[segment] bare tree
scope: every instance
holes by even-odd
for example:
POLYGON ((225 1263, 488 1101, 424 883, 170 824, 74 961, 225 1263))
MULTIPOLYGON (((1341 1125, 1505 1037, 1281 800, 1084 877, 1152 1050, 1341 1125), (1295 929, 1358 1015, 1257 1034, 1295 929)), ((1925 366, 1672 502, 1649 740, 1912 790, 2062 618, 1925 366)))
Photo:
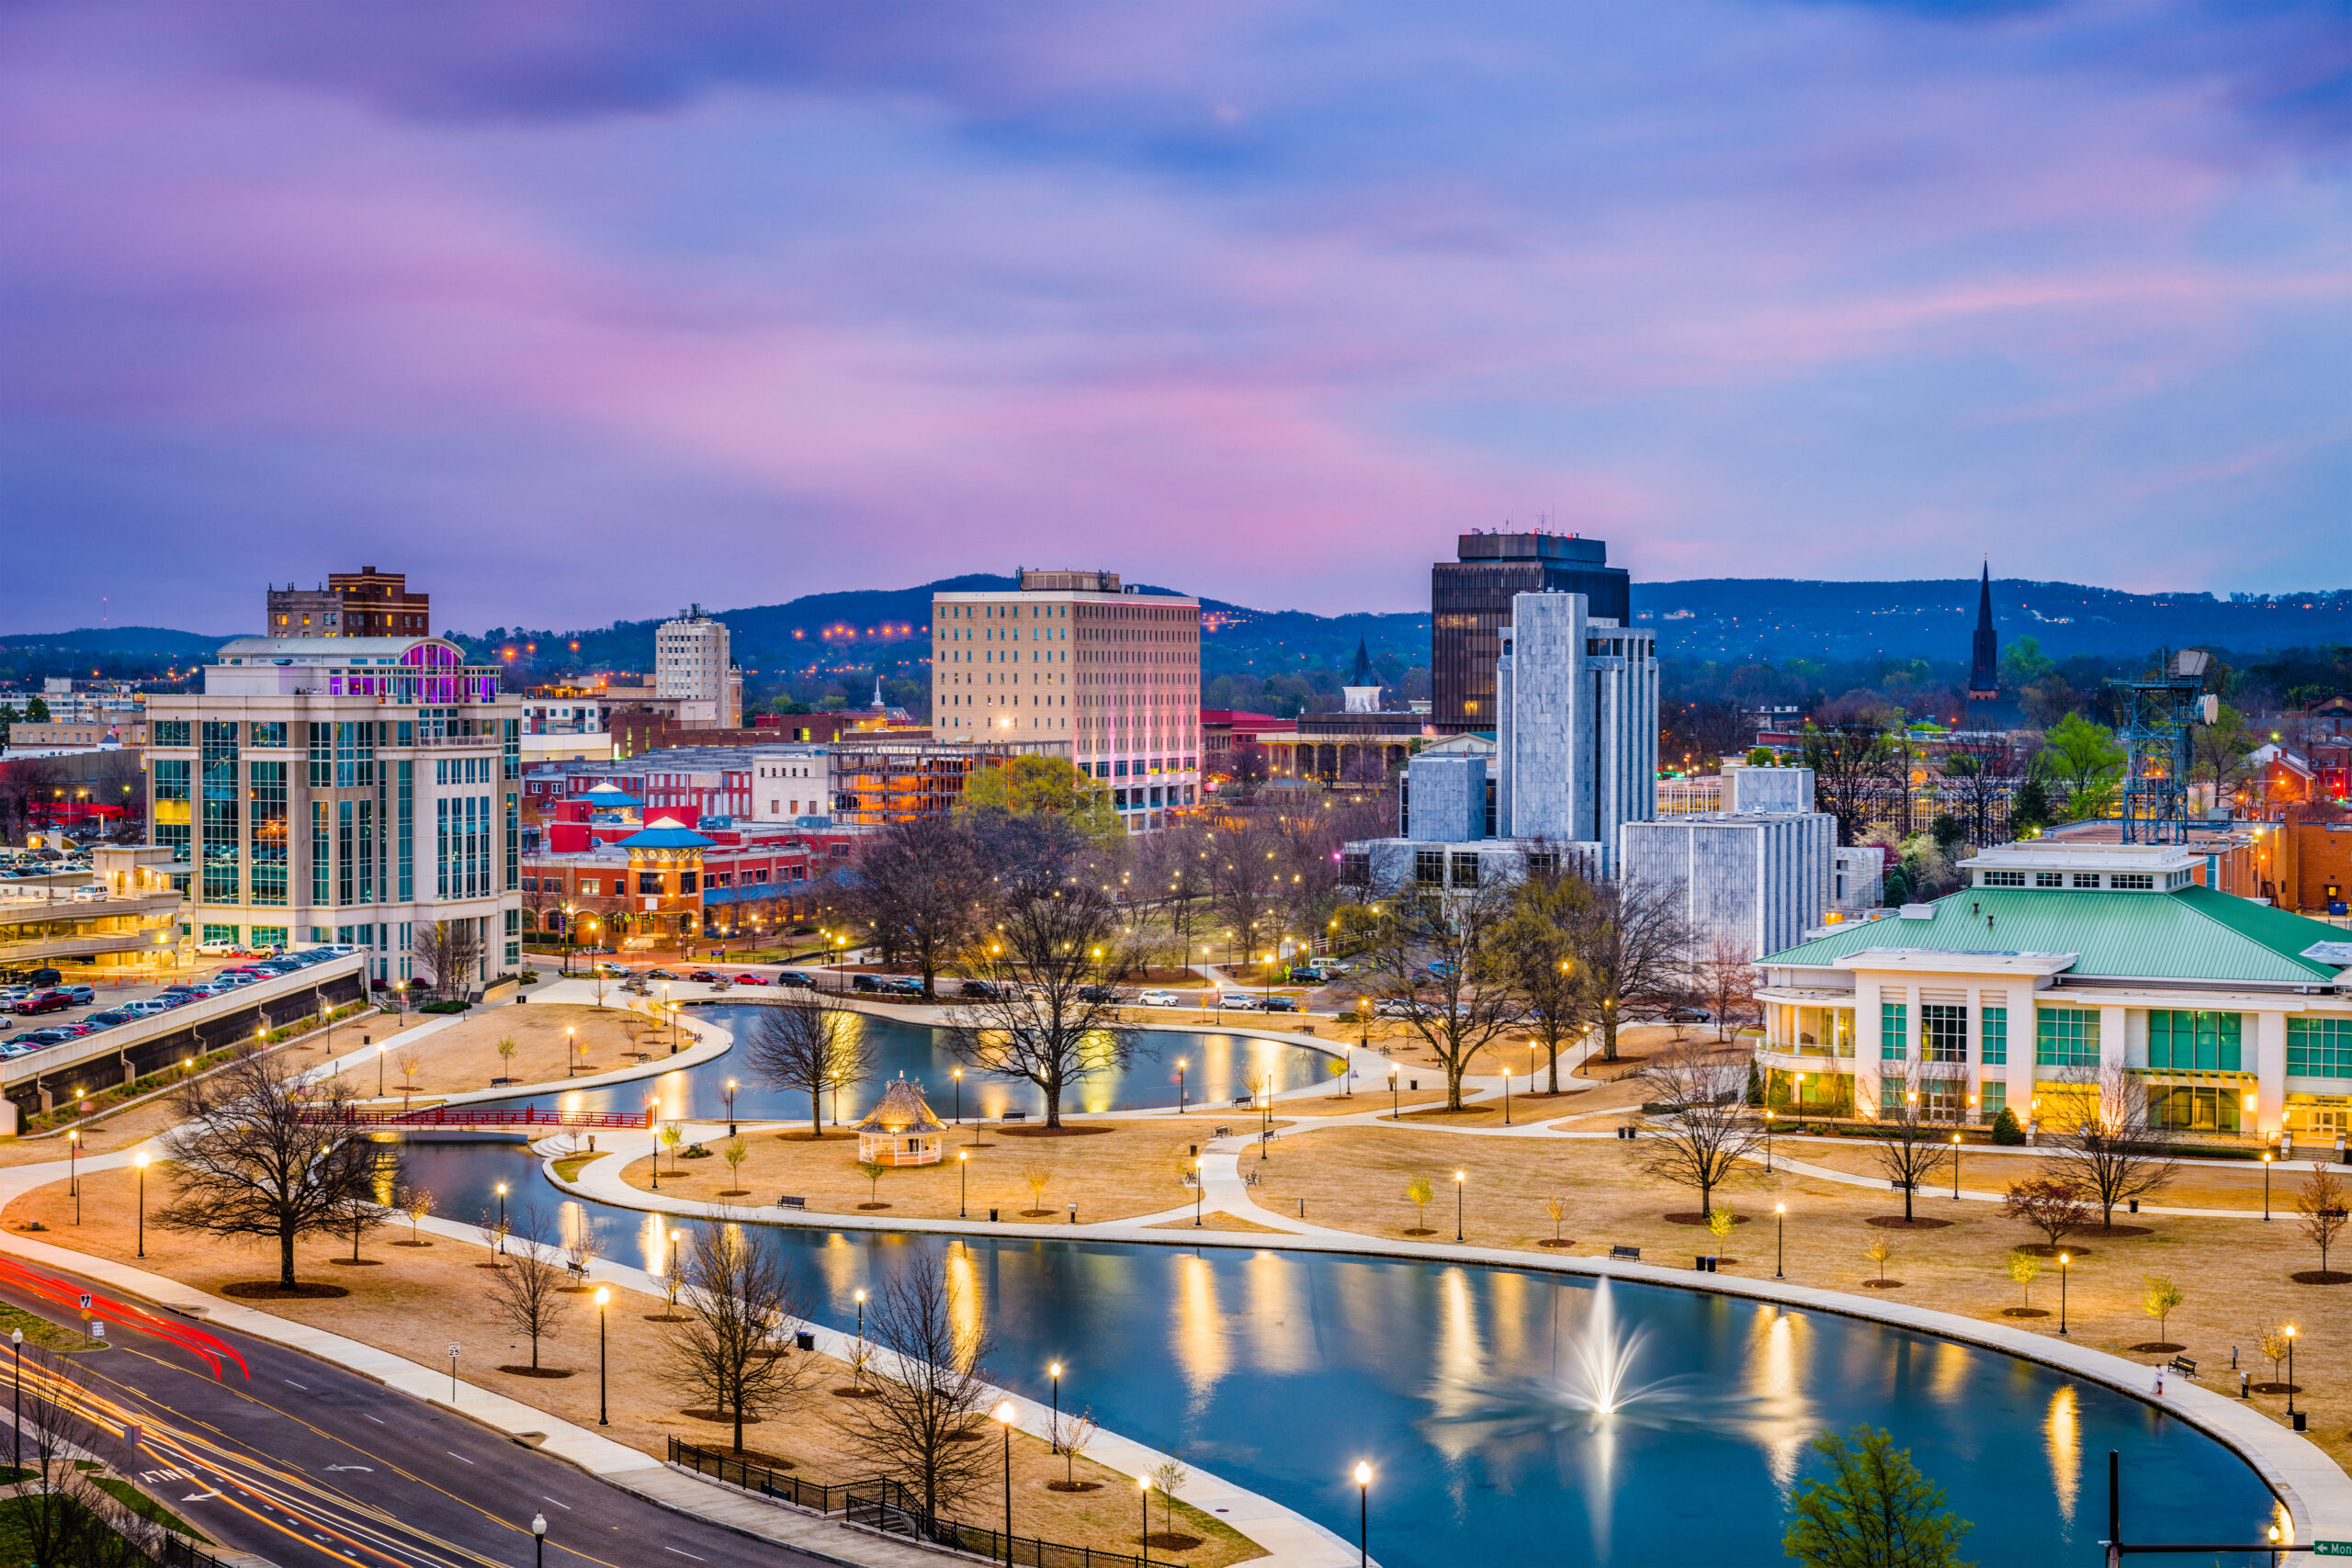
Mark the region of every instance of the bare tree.
POLYGON ((936 997, 935 977, 967 945, 989 893, 989 878, 969 828, 951 816, 926 816, 888 827, 866 846, 857 859, 854 901, 862 917, 894 953, 912 961, 922 975, 925 998, 936 997))
POLYGON ((1916 1066, 1905 1079, 1904 1098, 1894 1108, 1883 1111, 1877 1120, 1878 1135, 1872 1150, 1883 1173, 1904 1191, 1905 1221, 1913 1221, 1916 1189, 1939 1170, 1950 1153, 1951 1124, 1932 1122, 1923 1115, 1916 1066))
POLYGON ((2151 1126, 2145 1085, 2119 1064, 2080 1072, 2069 1078, 2079 1092, 2057 1097, 2062 1114, 2049 1164, 2055 1173, 2071 1181, 2100 1208, 2102 1227, 2112 1226, 2115 1208, 2162 1190, 2179 1170, 2151 1126))
POLYGON ((174 1110, 179 1124, 164 1136, 164 1155, 175 1168, 178 1194, 156 1213, 156 1223, 170 1231, 222 1237, 272 1236, 279 1243, 280 1289, 297 1291, 294 1255, 299 1237, 346 1229, 356 1212, 376 1213, 375 1195, 383 1156, 379 1146, 356 1135, 351 1101, 342 1078, 306 1088, 299 1066, 279 1055, 244 1050, 216 1073, 190 1079, 174 1092, 174 1110))
POLYGON ((1733 1178, 1741 1160, 1750 1155, 1761 1141, 1761 1131, 1746 1108, 1747 1066, 1743 1061, 1703 1043, 1678 1042, 1645 1063, 1637 1077, 1648 1094, 1648 1103, 1660 1108, 1662 1125, 1643 1141, 1650 1174, 1698 1190, 1701 1214, 1713 1212, 1714 1191, 1733 1178))
POLYGON ((1808 723, 1803 735, 1803 763, 1814 772, 1816 809, 1836 817, 1840 842, 1854 845, 1868 826, 1871 802, 1892 750, 1883 726, 1870 719, 1808 723))
POLYGON ((950 1016, 950 1048, 961 1061, 993 1077, 1030 1082, 1045 1095, 1047 1127, 1060 1127, 1064 1095, 1086 1078, 1126 1063, 1133 1055, 1135 1031, 1120 1022, 1117 996, 1107 982, 1129 966, 1123 946, 1123 918, 1110 896, 1091 881, 1059 878, 1048 871, 1017 879, 1006 902, 1002 924, 974 942, 964 966, 984 983, 985 995, 963 1002, 950 1016))
POLYGON ((1622 879, 1616 883, 1591 885, 1582 918, 1571 931, 1592 1026, 1600 1030, 1602 1059, 1617 1060, 1619 1032, 1633 1008, 1678 1002, 1687 990, 1690 934, 1677 891, 1668 886, 1622 879))
POLYGON ((1504 934, 1514 907, 1513 891, 1508 886, 1487 884, 1450 892, 1423 885, 1400 888, 1380 905, 1365 962, 1374 994, 1399 1004, 1407 1023, 1434 1052, 1446 1077, 1449 1110, 1462 1110, 1462 1082, 1477 1051, 1515 1027, 1525 1005, 1513 987, 1512 950, 1504 934))
POLYGON ((1272 829, 1254 816, 1203 835, 1214 909, 1226 921, 1226 928, 1245 965, 1258 950, 1257 943, 1267 933, 1280 901, 1281 850, 1272 829))
POLYGON ((913 1265, 886 1280, 869 1304, 868 1334, 884 1351, 867 1398, 849 1402, 843 1423, 846 1438, 864 1458, 921 1495, 925 1515, 933 1517, 975 1490, 997 1467, 996 1445, 970 1440, 990 1393, 981 1369, 994 1344, 986 1330, 958 1314, 945 1268, 913 1265))
POLYGON ((11 1532, 30 1562, 73 1564, 77 1568, 145 1568, 161 1558, 165 1533, 100 1482, 96 1462, 108 1438, 88 1412, 105 1406, 104 1396, 93 1393, 76 1359, 28 1341, 22 1348, 21 1403, 14 1450, 29 1475, 9 1504, 11 1532))
POLYGON ((1590 890, 1582 879, 1558 872, 1555 859, 1531 857, 1530 873, 1514 892, 1513 908, 1499 935, 1513 989, 1521 999, 1534 1036, 1544 1046, 1549 1065, 1549 1093, 1559 1093, 1559 1055, 1564 1043, 1583 1035, 1589 1024, 1587 993, 1576 949, 1575 931, 1586 915, 1590 890))
POLYGON ((1755 957, 1739 940, 1720 932, 1712 939, 1694 968, 1694 976, 1702 995, 1706 998, 1714 1021, 1717 1041, 1724 1041, 1751 1017, 1755 1009, 1756 974, 1755 957))
POLYGON ((811 1103, 812 1136, 822 1137, 822 1096, 828 1089, 864 1082, 873 1075, 876 1049, 859 1015, 820 993, 795 994, 774 1005, 762 1007, 750 1025, 744 1050, 747 1066, 769 1087, 809 1095, 811 1103))
POLYGON ((664 1381, 696 1404, 733 1417, 733 1450, 742 1451, 744 1423, 763 1418, 809 1381, 817 1371, 813 1358, 790 1356, 777 1337, 788 1324, 806 1318, 806 1303, 780 1253, 763 1239, 735 1226, 708 1225, 697 1228, 684 1270, 684 1298, 694 1313, 668 1341, 664 1381))
POLYGON ((536 1205, 524 1210, 519 1237, 503 1238, 505 1264, 491 1272, 488 1292, 492 1314, 511 1331, 529 1337, 531 1348, 530 1371, 537 1372, 540 1339, 559 1337, 563 1317, 571 1304, 563 1288, 571 1273, 560 1261, 560 1250, 537 1239, 543 1218, 536 1205))
POLYGON ((2044 1175, 2020 1179, 2008 1186, 2002 1216, 2029 1224, 2046 1235, 2046 1250, 2054 1251, 2064 1236, 2087 1225, 2091 1213, 2081 1190, 2070 1179, 2044 1175))
POLYGON ((2007 827, 2008 798, 2019 780, 2011 773, 2007 739, 1996 736, 1972 736, 1952 739, 1941 766, 1944 781, 1940 794, 1950 803, 1970 845, 1981 848, 1997 841, 2007 827))
POLYGON ((461 996, 480 973, 484 949, 476 920, 458 919, 418 924, 411 949, 415 966, 428 977, 436 1000, 461 996))

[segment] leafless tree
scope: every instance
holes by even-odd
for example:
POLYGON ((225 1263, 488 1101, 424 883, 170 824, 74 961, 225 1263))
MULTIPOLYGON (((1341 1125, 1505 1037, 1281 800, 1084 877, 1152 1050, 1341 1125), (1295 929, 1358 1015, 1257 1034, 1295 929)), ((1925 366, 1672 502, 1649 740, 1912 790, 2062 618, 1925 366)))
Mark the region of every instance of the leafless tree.
POLYGON ((512 1331, 530 1337, 532 1371, 537 1371, 540 1339, 559 1337, 563 1318, 571 1303, 563 1288, 570 1276, 558 1249, 537 1239, 543 1224, 540 1211, 535 1205, 523 1211, 520 1236, 505 1238, 503 1266, 491 1271, 487 1293, 493 1316, 512 1331))
POLYGON ((1617 1060, 1619 1032, 1634 1008, 1676 1003, 1687 993, 1690 932, 1676 889, 1623 878, 1614 883, 1591 885, 1580 919, 1572 929, 1575 952, 1592 1025, 1600 1031, 1602 1059, 1617 1060))
POLYGON ((1871 1149, 1883 1173, 1904 1191, 1905 1221, 1914 1220, 1914 1196, 1918 1186, 1939 1171, 1951 1153, 1951 1124, 1933 1122, 1923 1114, 1916 1066, 1905 1079, 1904 1098, 1894 1108, 1883 1111, 1876 1122, 1879 1134, 1871 1149))
POLYGON ((1713 1017, 1718 1042, 1724 1041, 1755 1014, 1756 960, 1744 942, 1720 932, 1710 941, 1694 968, 1694 979, 1713 1017))
POLYGON ((279 1241, 280 1289, 297 1290, 294 1258, 298 1237, 348 1229, 356 1212, 377 1213, 375 1196, 383 1156, 378 1146, 356 1135, 351 1100, 342 1078, 309 1088, 300 1081, 300 1066, 281 1055, 245 1050, 215 1073, 190 1079, 173 1093, 177 1125, 164 1138, 164 1156, 175 1168, 178 1194, 155 1213, 156 1224, 173 1231, 221 1237, 270 1236, 279 1241))
POLYGON ((1884 727, 1872 719, 1836 720, 1807 724, 1803 736, 1803 764, 1814 771, 1816 809, 1836 817, 1839 840, 1845 844, 1855 844, 1869 825, 1871 801, 1880 784, 1891 750, 1884 727))
POLYGON ((790 1355, 778 1337, 787 1325, 807 1316, 806 1302, 782 1257, 771 1244, 737 1226, 707 1225, 697 1229, 684 1268, 684 1301, 694 1313, 668 1341, 664 1381, 698 1405, 733 1416, 733 1450, 742 1451, 745 1421, 763 1418, 806 1384, 817 1371, 813 1357, 790 1355))
POLYGON ((2115 1208, 2158 1192, 2174 1179, 2179 1168, 2150 1122, 2145 1086, 2119 1064, 2080 1070, 2068 1077, 2077 1092, 2056 1097, 2060 1111, 2050 1167, 2057 1174, 2075 1184, 2100 1208, 2102 1227, 2112 1226, 2115 1208))
POLYGON ((1581 879, 1557 870, 1555 858, 1532 856, 1529 874, 1513 892, 1513 907, 1499 934, 1505 963, 1533 1033, 1545 1049, 1549 1066, 1549 1092, 1559 1092, 1559 1055, 1563 1044, 1584 1034, 1590 1022, 1587 992, 1576 949, 1575 932, 1586 915, 1590 887, 1581 879))
POLYGON ((922 1495, 924 1513, 932 1517, 968 1495, 996 1472, 997 1445, 968 1440, 981 1420, 989 1393, 982 1368, 994 1345, 987 1330, 960 1316, 944 1267, 912 1265, 885 1280, 868 1306, 868 1334, 886 1354, 876 1359, 870 1397, 849 1402, 843 1423, 846 1437, 861 1456, 922 1495))
POLYGON ((483 955, 483 945, 476 920, 458 919, 418 924, 411 950, 417 968, 429 978, 435 999, 447 999, 463 995, 471 980, 479 975, 483 955))
POLYGON ((1702 1043, 1678 1042, 1655 1055, 1637 1074, 1651 1104, 1661 1108, 1661 1126, 1645 1135, 1645 1167, 1652 1175, 1698 1190, 1700 1213, 1712 1213, 1713 1192, 1733 1178, 1738 1166, 1761 1142, 1760 1125, 1751 1118, 1745 1103, 1747 1064, 1736 1056, 1702 1043))
POLYGON ((1060 1127, 1063 1096, 1083 1080, 1130 1060, 1135 1031, 1120 1022, 1116 995, 1107 983, 1128 967, 1123 917, 1109 895, 1090 879, 1061 880, 1049 871, 1019 878, 1006 899, 1001 925, 974 942, 962 966, 986 986, 986 995, 963 1001, 949 1016, 951 1049, 960 1061, 995 1077, 1032 1082, 1046 1098, 1046 1126, 1060 1127))
POLYGON ((1213 904, 1244 964, 1260 950, 1259 942, 1269 934, 1280 904, 1281 849, 1275 830, 1253 814, 1235 825, 1220 827, 1204 835, 1213 904))
POLYGON ((13 1449, 30 1475, 9 1505, 11 1532, 30 1562, 73 1564, 77 1568, 144 1568, 161 1558, 165 1532, 98 1482, 99 1470, 82 1468, 100 1460, 109 1438, 88 1413, 102 1401, 89 1387, 76 1359, 28 1342, 24 1346, 19 1438, 13 1449))
POLYGON ((1450 891, 1417 885, 1400 888, 1380 904, 1364 959, 1367 977, 1374 995, 1401 1004, 1404 1020, 1436 1055, 1446 1078, 1449 1110, 1462 1109, 1462 1081, 1478 1051, 1516 1026, 1525 1003, 1513 986, 1512 952, 1504 935, 1514 908, 1513 890, 1506 886, 1484 885, 1450 891))
POLYGON ((893 953, 912 962, 922 974, 924 997, 935 998, 937 975, 964 950, 986 904, 990 881, 971 832, 963 822, 948 816, 928 816, 892 825, 869 842, 857 858, 854 899, 861 918, 893 953))
POLYGON ((1965 737, 1952 740, 1940 769, 1945 778, 1940 794, 1950 804, 1971 845, 1981 848, 1997 841, 2007 827, 2008 797, 2020 780, 2011 775, 2008 749, 2005 739, 1997 737, 1965 737))
POLYGON ((1164 915, 1180 965, 1193 962, 1196 924, 1214 888, 1209 863, 1210 830, 1193 824, 1183 824, 1140 839, 1133 880, 1137 903, 1164 915))
POLYGON ((2070 1179, 2044 1175, 2012 1182, 2007 1190, 2002 1216, 2024 1222, 2044 1233, 2048 1249, 2054 1251, 2064 1236, 2087 1225, 2091 1213, 2081 1190, 2070 1179))
POLYGON ((776 1004, 761 1007, 750 1025, 744 1048, 747 1067, 771 1088, 810 1095, 813 1137, 822 1137, 822 1094, 831 1088, 858 1084, 873 1076, 876 1048, 860 1015, 819 992, 791 995, 776 1004))

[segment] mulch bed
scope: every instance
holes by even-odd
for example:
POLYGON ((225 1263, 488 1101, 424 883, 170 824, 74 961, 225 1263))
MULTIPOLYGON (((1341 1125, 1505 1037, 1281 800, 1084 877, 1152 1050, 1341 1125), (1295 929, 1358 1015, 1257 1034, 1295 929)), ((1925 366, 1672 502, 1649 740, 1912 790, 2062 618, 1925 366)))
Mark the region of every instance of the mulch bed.
MULTIPOLYGON (((732 1411, 723 1412, 708 1407, 686 1407, 680 1413, 692 1419, 716 1424, 732 1426, 737 1417, 732 1411)), ((760 1424, 761 1418, 747 1413, 741 1418, 746 1426, 760 1424)))
POLYGON ((875 1391, 867 1388, 854 1386, 833 1388, 831 1392, 834 1397, 851 1399, 862 1399, 875 1397, 875 1391))
POLYGON ((1865 1222, 1874 1227, 1899 1230, 1929 1230, 1947 1227, 1955 1223, 1949 1220, 1926 1217, 1905 1218, 1901 1216, 1872 1216, 1865 1222))
POLYGON ((1414 1227, 1404 1230, 1402 1234, 1408 1236, 1425 1236, 1438 1234, 1433 1228, 1424 1227, 1414 1227))
POLYGON ((1574 1239, 1551 1239, 1547 1238, 1539 1241, 1537 1245, 1544 1247, 1555 1248, 1565 1248, 1577 1245, 1574 1239))
POLYGON ((1090 1481, 1074 1483, 1065 1480, 1057 1480, 1046 1483, 1048 1490, 1065 1493, 1081 1493, 1102 1489, 1102 1483, 1090 1481))
POLYGON ((1032 1138, 1093 1135, 1112 1133, 1117 1129, 1108 1125, 1067 1123, 1058 1127, 1038 1124, 1001 1125, 997 1130, 1000 1135, 1032 1138))
MULTIPOLYGON (((1679 1224, 1703 1227, 1709 1224, 1709 1215, 1698 1213, 1675 1213, 1662 1216, 1669 1223, 1679 1224)), ((1742 1214, 1734 1215, 1735 1225, 1750 1223, 1753 1216, 1742 1214)))
POLYGON ((2170 1354, 2187 1349, 2186 1344, 2165 1341, 2148 1341, 2132 1345, 2127 1348, 2133 1353, 2154 1354, 2170 1354))
POLYGON ((644 1321, 655 1323, 680 1323, 691 1321, 687 1314, 645 1314, 644 1321))
POLYGON ((2296 1271, 2289 1277, 2295 1282, 2314 1285, 2334 1285, 2352 1282, 2352 1272, 2325 1269, 2296 1271))
POLYGON ((499 1371, 512 1375, 546 1380, 563 1379, 575 1375, 572 1370, 541 1367, 536 1368, 526 1365, 503 1365, 496 1368, 499 1371))
POLYGON ((2009 1307, 2002 1310, 2001 1315, 2011 1318, 2042 1318, 2052 1314, 2044 1309, 2038 1309, 2028 1307, 2009 1307))
POLYGON ((889 1201, 869 1201, 861 1203, 856 1206, 860 1211, 871 1211, 887 1210, 893 1206, 889 1201))
POLYGON ((2279 1394, 2303 1392, 2303 1386, 2281 1382, 2267 1382, 2249 1384, 2249 1389, 2251 1393, 2279 1394))
POLYGON ((2107 1239, 2118 1239, 2148 1235, 2154 1233, 2151 1227, 2125 1224, 2087 1227, 2077 1233, 2084 1235, 2107 1239))
POLYGON ((431 1247, 435 1243, 419 1239, 398 1239, 391 1242, 390 1245, 406 1247, 431 1247))
POLYGON ((2054 1259, 2063 1253, 2074 1259, 2079 1259, 2092 1255, 2092 1249, 2064 1244, 2053 1246, 2043 1244, 2030 1244, 2020 1246, 2015 1249, 2042 1258, 2054 1259))
POLYGON ((300 1283, 291 1291, 285 1290, 276 1281, 236 1281, 221 1287, 221 1293, 233 1299, 260 1300, 335 1299, 348 1296, 349 1291, 342 1286, 318 1282, 300 1283))
POLYGON ((1145 1539, 1145 1543, 1150 1547, 1174 1551, 1188 1551, 1203 1545, 1203 1538, 1182 1532, 1163 1531, 1150 1533, 1145 1539))
POLYGON ((383 1260, 378 1259, 336 1258, 328 1260, 331 1265, 341 1267, 372 1267, 382 1266, 383 1260))
POLYGON ((1874 1280, 1863 1282, 1863 1288, 1876 1290, 1889 1290, 1903 1287, 1905 1281, 1874 1280))
POLYGON ((750 1190, 733 1189, 735 1190, 722 1190, 717 1194, 720 1196, 740 1196, 750 1195, 750 1190))

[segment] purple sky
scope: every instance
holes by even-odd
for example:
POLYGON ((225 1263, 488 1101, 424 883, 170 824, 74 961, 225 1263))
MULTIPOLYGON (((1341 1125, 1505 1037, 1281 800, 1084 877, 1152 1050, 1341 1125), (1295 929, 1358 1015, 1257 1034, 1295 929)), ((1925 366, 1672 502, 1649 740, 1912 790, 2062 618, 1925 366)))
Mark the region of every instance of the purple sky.
POLYGON ((2340 4, 1330 4, 605 5, 570 1, 34 4, 0 15, 0 490, 16 581, 0 628, 132 623, 257 630, 262 581, 373 564, 409 570, 447 626, 573 625, 1029 564, 1085 565, 1271 607, 1406 609, 1425 604, 1428 565, 1462 528, 1538 523, 1601 535, 1635 575, 1962 576, 1989 549, 1997 572, 2141 588, 2341 586, 2352 471, 2352 19, 2340 4), (28 552, 62 569, 27 593, 28 552))

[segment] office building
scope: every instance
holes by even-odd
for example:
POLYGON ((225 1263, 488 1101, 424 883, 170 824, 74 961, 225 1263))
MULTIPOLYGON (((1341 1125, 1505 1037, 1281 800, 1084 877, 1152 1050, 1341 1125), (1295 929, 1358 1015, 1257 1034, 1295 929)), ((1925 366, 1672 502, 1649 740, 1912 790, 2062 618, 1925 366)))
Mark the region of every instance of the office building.
POLYGON ((1905 905, 1890 919, 1838 925, 1816 939, 1765 957, 1764 1039, 1757 1053, 1770 1104, 1818 1113, 1882 1114, 1915 1092, 1933 1115, 1988 1122, 2006 1106, 2026 1122, 2065 1127, 2102 1077, 2120 1068, 2156 1124, 2183 1141, 2289 1140, 2329 1149, 2352 1122, 2352 947, 2344 930, 2207 886, 2209 858, 2194 847, 2035 841, 1992 848, 1962 863, 1971 886, 1930 904, 1905 905))
POLYGON ((501 694, 499 669, 466 666, 456 645, 433 637, 235 638, 220 649, 198 693, 149 698, 148 813, 151 838, 186 869, 188 919, 205 946, 339 942, 363 949, 373 981, 414 979, 410 953, 418 928, 437 921, 471 921, 483 956, 469 986, 518 967, 520 699, 501 694))
POLYGON ((941 740, 1053 743, 1083 772, 1105 783, 1131 831, 1161 827, 1169 809, 1196 805, 1200 776, 1200 608, 1196 598, 1125 591, 1114 572, 1023 570, 1018 590, 938 593, 933 600, 933 732, 941 740))
POLYGON ((1629 573, 1606 565, 1606 546, 1601 541, 1544 533, 1475 533, 1459 536, 1456 561, 1434 564, 1431 579, 1433 726, 1440 734, 1494 729, 1495 676, 1502 627, 1510 624, 1513 598, 1520 593, 1549 592, 1582 594, 1588 602, 1588 615, 1623 627, 1631 625, 1629 573))
POLYGON ((729 636, 726 624, 704 614, 699 604, 691 605, 680 617, 662 623, 656 632, 654 699, 664 704, 676 703, 676 721, 688 728, 735 728, 741 725, 741 672, 731 663, 729 636))
POLYGON ((1673 889, 1692 938, 1691 952, 1700 959, 1732 953, 1747 960, 1797 944, 1832 906, 1835 886, 1836 819, 1811 809, 1813 773, 1805 769, 1736 768, 1726 770, 1732 808, 1625 823, 1621 829, 1622 876, 1628 882, 1673 889))
POLYGON ((290 583, 283 590, 273 586, 267 589, 265 636, 302 637, 423 637, 429 633, 429 595, 407 590, 404 573, 385 573, 369 565, 357 573, 331 573, 324 586, 304 592, 290 583))
POLYGON ((1613 859, 1622 825, 1655 817, 1659 677, 1654 634, 1592 614, 1582 593, 1544 592, 1514 594, 1506 624, 1499 628, 1493 705, 1498 757, 1497 831, 1504 838, 1595 842, 1603 846, 1604 865, 1613 859))

